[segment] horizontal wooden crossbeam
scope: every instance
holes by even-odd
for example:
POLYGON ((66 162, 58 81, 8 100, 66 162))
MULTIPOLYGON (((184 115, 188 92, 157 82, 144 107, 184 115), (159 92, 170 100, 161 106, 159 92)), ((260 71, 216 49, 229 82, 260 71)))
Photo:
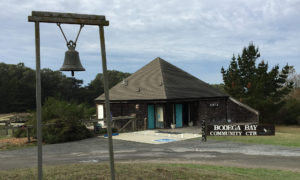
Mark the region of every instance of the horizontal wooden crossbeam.
MULTIPOLYGON (((122 116, 112 117, 112 121, 124 120, 129 119, 135 119, 136 117, 136 115, 132 115, 134 116, 122 116)), ((82 119, 81 121, 88 123, 99 122, 97 121, 102 121, 102 120, 106 122, 106 118, 101 118, 103 119, 98 119, 86 120, 82 119)))
POLYGON ((30 16, 28 16, 28 21, 31 22, 39 22, 54 23, 71 24, 75 24, 94 25, 107 26, 109 25, 109 21, 107 21, 103 15, 93 15, 85 14, 65 13, 51 12, 37 11, 32 11, 32 15, 30 16))

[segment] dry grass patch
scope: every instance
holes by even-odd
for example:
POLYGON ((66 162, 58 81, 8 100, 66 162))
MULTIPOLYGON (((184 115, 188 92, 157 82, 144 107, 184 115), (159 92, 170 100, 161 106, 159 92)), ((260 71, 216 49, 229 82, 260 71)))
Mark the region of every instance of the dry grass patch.
POLYGON ((21 148, 28 147, 36 145, 36 140, 32 140, 32 138, 31 137, 31 142, 29 143, 27 142, 27 138, 15 138, 10 137, 6 138, 2 138, 2 140, 0 137, 0 150, 7 150, 21 148))

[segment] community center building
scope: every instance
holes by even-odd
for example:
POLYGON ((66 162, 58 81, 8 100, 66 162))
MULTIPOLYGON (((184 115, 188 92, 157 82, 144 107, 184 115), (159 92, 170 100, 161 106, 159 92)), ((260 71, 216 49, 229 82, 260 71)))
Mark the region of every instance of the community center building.
MULTIPOLYGON (((258 125, 259 113, 250 107, 232 98, 228 95, 215 88, 177 67, 158 57, 110 89, 109 93, 111 113, 113 117, 120 116, 125 116, 136 115, 136 129, 139 130, 161 128, 170 128, 172 123, 177 128, 188 126, 194 126, 201 125, 201 121, 205 120, 207 124, 216 124, 241 123, 245 124, 253 123, 258 125)), ((105 97, 103 93, 95 100, 97 108, 97 119, 104 119, 105 106, 104 103, 105 97)), ((123 125, 126 124, 126 119, 124 122, 116 123, 117 129, 123 125)))

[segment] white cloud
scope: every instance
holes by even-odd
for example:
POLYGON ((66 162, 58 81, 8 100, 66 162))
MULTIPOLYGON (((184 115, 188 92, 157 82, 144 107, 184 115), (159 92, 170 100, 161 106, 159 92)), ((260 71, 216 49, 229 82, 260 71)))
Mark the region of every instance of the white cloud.
MULTIPOLYGON (((32 10, 67 12, 95 14, 104 14, 110 22, 110 26, 105 28, 108 63, 110 67, 125 71, 133 72, 146 63, 158 56, 164 58, 172 63, 178 63, 183 62, 190 63, 192 67, 207 65, 207 61, 211 62, 208 69, 216 69, 212 71, 203 69, 204 73, 197 72, 196 68, 190 68, 194 74, 201 78, 211 76, 206 81, 221 82, 221 75, 218 69, 223 65, 229 64, 229 60, 233 53, 238 54, 251 40, 260 47, 262 56, 271 64, 277 64, 283 61, 288 62, 296 67, 296 71, 300 71, 300 50, 300 34, 300 0, 270 0, 266 1, 254 0, 221 0, 207 1, 189 0, 185 1, 179 0, 168 1, 148 0, 141 1, 135 0, 103 0, 99 1, 83 0, 48 1, 36 0, 26 0, 22 1, 0 1, 0 20, 2 24, 0 40, 0 60, 9 63, 15 63, 24 60, 25 64, 34 65, 34 33, 33 24, 26 21, 32 10)), ((60 60, 66 49, 64 40, 55 24, 42 24, 41 29, 41 39, 43 63, 44 67, 59 68, 61 64, 60 60)), ((94 66, 100 66, 99 58, 99 36, 97 27, 86 26, 82 31, 78 44, 78 49, 86 69, 91 69, 92 72, 80 77, 84 77, 87 81, 93 79, 96 72, 94 66)), ((63 25, 68 38, 74 38, 79 27, 63 25)))

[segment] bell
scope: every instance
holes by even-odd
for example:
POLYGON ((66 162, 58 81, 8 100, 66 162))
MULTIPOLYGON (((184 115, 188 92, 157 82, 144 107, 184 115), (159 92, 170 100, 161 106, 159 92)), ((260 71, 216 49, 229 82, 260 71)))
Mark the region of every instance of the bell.
POLYGON ((68 51, 65 52, 65 57, 63 65, 60 69, 60 71, 70 71, 72 72, 72 76, 74 76, 74 71, 85 71, 85 67, 84 69, 80 61, 79 54, 75 49, 75 46, 68 46, 68 51))

